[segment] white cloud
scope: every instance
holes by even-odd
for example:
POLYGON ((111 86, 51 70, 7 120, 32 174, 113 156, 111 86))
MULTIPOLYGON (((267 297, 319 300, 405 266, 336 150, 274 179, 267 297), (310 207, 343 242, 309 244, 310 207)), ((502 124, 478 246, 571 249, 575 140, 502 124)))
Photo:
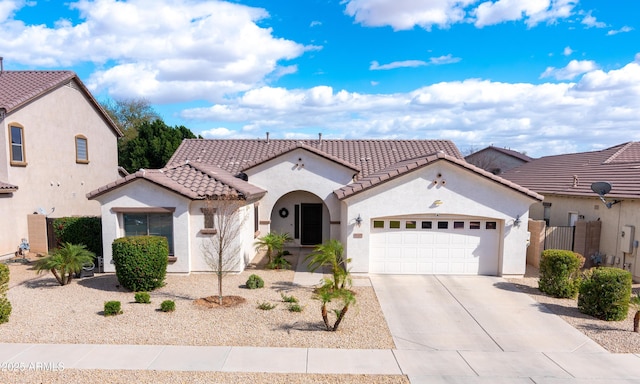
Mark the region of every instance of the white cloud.
POLYGON ((376 61, 372 61, 369 70, 387 70, 400 68, 413 67, 418 67, 427 65, 427 63, 423 61, 417 60, 408 60, 404 61, 399 61, 381 65, 376 61))
POLYGON ((346 6, 345 13, 355 18, 355 21, 367 26, 390 26, 396 30, 403 30, 412 29, 415 25, 430 31, 433 26, 445 28, 452 24, 464 21, 467 6, 476 2, 478 0, 434 0, 426 1, 404 0, 346 0, 346 6))
POLYGON ((315 20, 310 23, 310 27, 315 27, 323 25, 321 24, 323 23, 319 21, 315 21, 315 20))
POLYGON ((570 56, 574 51, 569 47, 571 46, 568 46, 564 48, 563 53, 566 56, 570 56))
POLYGON ((452 54, 436 57, 431 57, 429 63, 433 65, 440 65, 457 63, 457 62, 461 61, 461 58, 453 57, 452 54))
POLYGON ((488 1, 481 3, 472 13, 476 17, 475 24, 477 27, 481 27, 498 24, 503 22, 524 20, 527 25, 531 27, 543 22, 552 22, 556 20, 569 17, 577 3, 577 0, 500 0, 496 1, 488 1))
MULTIPOLYGON (((274 37, 270 28, 260 28, 256 23, 270 16, 265 10, 221 1, 171 0, 131 0, 127 2, 112 0, 81 0, 70 5, 80 13, 81 21, 73 26, 70 22, 58 22, 52 29, 42 25, 25 25, 20 22, 0 23, 0 44, 3 48, 3 53, 14 61, 31 66, 68 66, 89 61, 99 66, 108 62, 116 63, 94 73, 86 83, 95 93, 107 88, 112 97, 144 97, 155 103, 183 101, 198 98, 214 101, 222 97, 225 93, 245 91, 259 85, 269 75, 279 76, 295 71, 295 67, 280 67, 282 61, 298 57, 306 51, 317 47, 307 47, 286 39, 274 37)), ((13 2, 9 12, 25 2, 13 2)))
MULTIPOLYGON (((388 94, 365 94, 333 89, 325 86, 290 90, 282 88, 263 87, 212 107, 187 110, 182 113, 184 117, 251 125, 251 132, 270 131, 273 138, 296 137, 316 137, 319 130, 328 138, 425 138, 454 140, 458 146, 495 144, 524 150, 533 156, 599 148, 630 140, 640 140, 640 133, 637 128, 640 117, 640 54, 638 60, 616 70, 606 71, 595 69, 595 64, 586 64, 591 69, 576 83, 569 82, 534 84, 524 83, 504 83, 477 79, 433 84, 404 93, 388 94), (617 135, 607 134, 615 128, 617 135)), ((586 65, 577 61, 577 67, 586 65)))
POLYGON ((581 23, 585 25, 589 28, 595 27, 596 28, 604 28, 608 25, 606 23, 597 21, 597 19, 593 16, 592 16, 591 12, 588 12, 581 22, 581 23))
POLYGON ((568 65, 563 68, 548 67, 539 77, 542 78, 553 77, 558 80, 571 80, 578 76, 594 70, 598 68, 597 64, 595 62, 587 60, 577 61, 579 60, 571 60, 568 65))
POLYGON ((608 37, 609 36, 614 35, 621 33, 625 33, 630 32, 634 29, 631 27, 627 26, 623 26, 623 27, 617 30, 611 30, 607 32, 608 37))
POLYGON ((237 131, 234 131, 224 127, 220 127, 216 128, 212 128, 207 130, 202 131, 200 134, 205 138, 225 138, 234 137, 238 134, 237 131))

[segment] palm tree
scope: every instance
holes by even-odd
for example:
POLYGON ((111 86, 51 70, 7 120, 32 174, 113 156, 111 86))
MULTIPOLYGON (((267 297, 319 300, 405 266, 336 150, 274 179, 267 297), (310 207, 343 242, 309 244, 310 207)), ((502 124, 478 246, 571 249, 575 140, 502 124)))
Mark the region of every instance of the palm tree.
POLYGON ((346 266, 351 260, 343 256, 344 249, 342 244, 336 240, 330 240, 317 246, 313 252, 304 260, 308 262, 309 270, 313 272, 319 268, 325 266, 330 267, 332 278, 325 278, 321 287, 316 289, 314 298, 321 301, 321 313, 326 329, 330 331, 336 331, 348 310, 350 305, 355 302, 355 298, 354 293, 350 290, 351 286, 351 280, 350 273, 346 266), (340 302, 337 309, 333 309, 336 319, 335 323, 331 325, 328 319, 328 312, 327 305, 335 300, 340 302))
POLYGON ((273 256, 275 252, 276 255, 281 253, 286 243, 290 242, 292 239, 288 233, 283 233, 271 232, 266 235, 260 238, 254 243, 256 251, 260 251, 261 249, 266 248, 266 252, 268 260, 268 265, 272 265, 273 261, 273 256))
POLYGON ((79 273, 84 265, 92 263, 95 255, 93 252, 87 250, 85 245, 76 245, 66 242, 63 246, 55 250, 51 255, 37 261, 35 265, 38 275, 44 271, 51 271, 60 285, 65 285, 71 282, 74 273, 79 273))

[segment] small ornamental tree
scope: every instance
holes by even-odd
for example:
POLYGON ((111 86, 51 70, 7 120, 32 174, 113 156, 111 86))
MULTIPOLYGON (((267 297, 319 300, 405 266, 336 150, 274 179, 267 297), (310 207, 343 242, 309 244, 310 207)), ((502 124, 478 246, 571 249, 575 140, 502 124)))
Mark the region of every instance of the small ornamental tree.
POLYGON ((205 210, 211 212, 213 216, 213 222, 215 233, 203 242, 202 247, 203 258, 207 264, 216 275, 217 279, 217 283, 218 299, 219 305, 223 305, 223 278, 230 272, 237 270, 242 260, 242 251, 240 239, 239 239, 246 217, 242 209, 245 205, 245 201, 235 196, 219 196, 215 197, 208 197, 205 201, 205 210))
POLYGON ((115 239, 112 244, 112 255, 118 280, 122 286, 132 291, 151 291, 164 285, 168 261, 169 251, 168 243, 166 237, 156 236, 132 236, 115 239))
POLYGON ((342 244, 336 240, 330 240, 317 246, 314 251, 304 260, 309 262, 309 270, 313 272, 319 268, 326 266, 330 267, 331 273, 331 278, 326 278, 322 280, 322 286, 316 289, 314 299, 321 301, 321 313, 325 327, 330 331, 336 331, 344 318, 350 306, 356 301, 354 293, 350 290, 352 281, 350 274, 346 266, 351 260, 344 257, 342 244), (328 314, 330 310, 334 313, 336 319, 333 324, 330 323, 328 314), (337 306, 331 309, 329 307, 330 303, 337 303, 337 306))
POLYGON ((284 255, 283 250, 286 244, 294 239, 287 233, 283 233, 271 232, 261 237, 254 243, 254 245, 257 252, 265 248, 268 261, 267 266, 268 268, 281 269, 277 267, 285 266, 289 263, 283 258, 284 255), (274 258, 280 258, 276 263, 274 258))
POLYGON ((92 264, 95 256, 93 252, 88 251, 84 245, 78 245, 69 243, 65 243, 63 246, 55 250, 51 255, 38 260, 35 264, 35 268, 38 274, 50 270, 60 285, 65 285, 71 282, 74 274, 80 272, 83 266, 92 264))

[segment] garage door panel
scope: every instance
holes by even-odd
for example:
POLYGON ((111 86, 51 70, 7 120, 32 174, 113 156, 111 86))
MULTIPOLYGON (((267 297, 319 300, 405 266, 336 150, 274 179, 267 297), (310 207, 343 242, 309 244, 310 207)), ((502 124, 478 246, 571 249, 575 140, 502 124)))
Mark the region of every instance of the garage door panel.
POLYGON ((370 272, 375 273, 402 274, 481 274, 496 275, 498 267, 498 256, 499 242, 497 230, 486 230, 483 222, 480 229, 470 229, 468 220, 463 228, 454 228, 451 221, 448 228, 417 229, 385 228, 372 231, 370 243, 371 247, 370 272))

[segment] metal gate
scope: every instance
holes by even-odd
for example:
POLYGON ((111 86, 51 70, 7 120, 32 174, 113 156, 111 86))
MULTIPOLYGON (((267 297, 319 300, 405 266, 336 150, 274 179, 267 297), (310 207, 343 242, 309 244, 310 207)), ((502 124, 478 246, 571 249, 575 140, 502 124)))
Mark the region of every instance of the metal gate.
POLYGON ((560 226, 558 227, 546 227, 545 232, 544 249, 552 249, 573 250, 574 246, 575 230, 576 226, 560 226))

